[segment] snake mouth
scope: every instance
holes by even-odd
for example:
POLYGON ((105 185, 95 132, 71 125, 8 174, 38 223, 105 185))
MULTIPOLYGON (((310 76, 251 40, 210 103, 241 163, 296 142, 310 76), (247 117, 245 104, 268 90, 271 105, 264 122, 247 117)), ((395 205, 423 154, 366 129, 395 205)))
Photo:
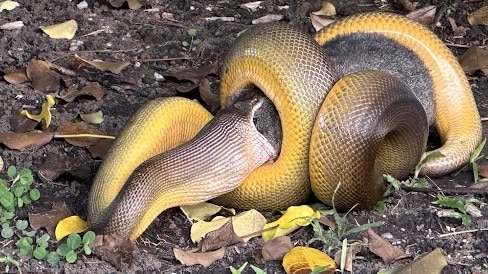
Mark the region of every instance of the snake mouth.
POLYGON ((262 104, 254 110, 253 117, 253 123, 258 131, 258 132, 262 134, 276 152, 276 156, 270 161, 273 162, 279 157, 281 150, 283 135, 281 120, 277 109, 272 101, 255 85, 250 85, 239 92, 237 96, 233 98, 233 102, 245 101, 251 98, 258 98, 262 99, 262 104))

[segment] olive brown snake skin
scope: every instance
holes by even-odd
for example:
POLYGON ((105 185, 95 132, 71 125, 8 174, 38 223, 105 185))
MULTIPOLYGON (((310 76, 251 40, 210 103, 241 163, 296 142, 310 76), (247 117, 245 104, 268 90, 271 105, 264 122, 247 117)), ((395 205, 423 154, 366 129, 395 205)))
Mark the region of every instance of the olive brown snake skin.
POLYGON ((97 173, 88 199, 88 220, 92 228, 101 233, 118 233, 135 240, 160 213, 170 207, 192 204, 213 199, 220 204, 242 208, 281 209, 304 202, 313 194, 326 204, 331 204, 334 191, 339 183, 334 201, 336 208, 348 209, 358 203, 361 208, 371 208, 383 195, 383 173, 401 178, 411 173, 425 151, 429 125, 435 126, 443 144, 438 150, 445 156, 429 160, 421 171, 428 176, 440 176, 458 169, 468 162, 471 153, 481 141, 481 122, 470 86, 457 60, 440 40, 426 28, 399 15, 383 13, 368 13, 344 18, 319 31, 314 40, 306 34, 283 24, 267 24, 253 27, 241 34, 227 55, 222 70, 220 94, 222 109, 214 118, 198 104, 183 98, 168 98, 154 100, 139 110, 131 119, 119 136, 97 173), (278 119, 264 118, 264 127, 252 122, 275 113, 278 119), (276 128, 277 134, 259 133, 258 128, 276 128))

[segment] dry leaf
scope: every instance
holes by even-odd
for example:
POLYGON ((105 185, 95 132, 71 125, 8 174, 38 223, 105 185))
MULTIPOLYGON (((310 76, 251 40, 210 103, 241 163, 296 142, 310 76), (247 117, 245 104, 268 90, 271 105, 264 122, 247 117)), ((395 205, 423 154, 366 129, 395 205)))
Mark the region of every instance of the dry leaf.
POLYGON ((16 133, 8 131, 6 132, 0 133, 0 143, 2 143, 6 146, 11 149, 23 150, 27 148, 34 147, 40 147, 50 142, 53 137, 54 137, 54 133, 50 132, 35 131, 31 132, 21 133, 16 133))
POLYGON ((433 23, 434 21, 435 16, 437 7, 433 5, 429 5, 424 7, 417 10, 412 11, 407 14, 406 17, 411 19, 423 25, 429 25, 433 23))
POLYGON ((80 114, 81 119, 86 122, 90 124, 101 124, 104 120, 103 112, 101 110, 99 111, 94 113, 84 114, 80 114))
POLYGON ((242 242, 242 239, 235 234, 233 226, 232 219, 228 219, 226 223, 217 229, 213 231, 208 232, 200 242, 200 250, 203 252, 209 251, 216 250, 223 247, 230 246, 242 242))
POLYGON ((483 164, 479 164, 478 169, 479 174, 481 177, 488 178, 488 163, 481 163, 483 164))
POLYGON ((214 63, 206 64, 199 67, 195 69, 195 68, 186 69, 178 72, 167 72, 163 74, 163 76, 168 77, 173 77, 180 81, 189 81, 196 85, 198 85, 202 79, 209 75, 218 73, 217 72, 218 64, 219 63, 215 62, 214 63))
MULTIPOLYGON (((352 263, 355 258, 356 254, 360 252, 361 248, 357 245, 352 245, 347 247, 346 254, 345 266, 344 269, 352 273, 353 272, 352 267, 352 263)), ((342 251, 341 249, 336 252, 334 256, 334 260, 336 264, 340 264, 342 255, 342 251)))
POLYGON ((37 171, 39 178, 44 182, 51 182, 56 179, 62 174, 66 172, 73 176, 82 180, 87 180, 90 175, 90 168, 88 164, 89 159, 84 159, 85 154, 79 154, 69 153, 57 151, 50 151, 45 158, 44 161, 37 171))
POLYGON ((72 63, 78 64, 76 65, 79 67, 75 67, 75 70, 78 70, 84 66, 90 66, 102 71, 107 71, 111 72, 115 74, 119 74, 123 69, 130 65, 130 62, 126 61, 113 61, 115 62, 109 61, 97 60, 92 60, 92 61, 84 59, 75 54, 75 55, 71 56, 72 59, 73 57, 72 63))
POLYGON ((59 91, 61 78, 60 74, 52 70, 47 62, 40 60, 31 60, 28 64, 26 69, 26 73, 27 77, 31 80, 31 85, 34 89, 46 94, 49 93, 55 93, 59 91))
POLYGON ((468 14, 467 18, 468 22, 472 25, 488 25, 488 6, 485 5, 479 9, 469 14, 468 14))
POLYGON ((312 13, 312 14, 320 16, 334 16, 336 15, 336 11, 335 6, 331 3, 326 1, 322 1, 322 6, 320 10, 313 12, 312 13))
POLYGON ((322 224, 328 227, 332 230, 335 230, 337 225, 336 224, 336 223, 330 220, 325 216, 321 216, 318 221, 322 224))
POLYGON ((241 8, 248 9, 253 12, 256 12, 260 6, 262 2, 263 1, 253 1, 255 2, 251 2, 245 3, 240 5, 241 8))
POLYGON ((334 260, 326 254, 319 250, 313 248, 305 247, 294 247, 284 256, 282 264, 287 274, 293 274, 310 273, 315 269, 319 267, 325 267, 324 271, 319 273, 331 274, 335 273, 336 267, 334 260))
POLYGON ((17 133, 30 132, 34 130, 38 124, 38 122, 30 119, 26 117, 26 116, 19 113, 18 113, 12 117, 11 122, 11 129, 12 131, 17 133))
POLYGON ((206 234, 210 232, 218 229, 226 223, 230 218, 232 221, 233 228, 237 236, 241 237, 244 242, 250 241, 248 240, 255 236, 259 236, 256 233, 260 232, 263 228, 266 222, 266 220, 262 214, 255 210, 250 210, 241 213, 233 217, 224 218, 222 217, 215 217, 211 222, 200 221, 192 225, 190 233, 190 236, 193 242, 199 242, 206 234))
POLYGON ((3 77, 8 83, 13 84, 21 84, 29 81, 29 78, 27 77, 26 70, 24 69, 20 69, 8 73, 3 76, 3 77))
POLYGON ((204 78, 200 81, 199 86, 199 90, 200 96, 207 105, 210 106, 210 109, 212 112, 216 110, 220 105, 220 103, 219 96, 211 91, 211 86, 210 81, 206 78, 204 78))
POLYGON ((4 1, 0 2, 0 12, 2 12, 4 10, 8 10, 10 11, 21 5, 18 2, 14 1, 6 0, 8 1, 4 1))
POLYGON ((73 215, 75 216, 70 216, 63 219, 57 224, 55 231, 55 236, 57 241, 61 240, 65 237, 71 234, 80 233, 84 232, 84 231, 88 230, 89 226, 87 222, 79 217, 80 216, 73 215))
POLYGON ((139 253, 137 245, 126 237, 119 235, 109 234, 111 235, 97 235, 94 242, 90 246, 94 254, 115 266, 120 270, 124 269, 132 265, 135 258, 139 253))
POLYGON ((334 22, 336 20, 325 17, 313 14, 314 13, 310 13, 310 17, 312 25, 317 32, 326 26, 334 22))
POLYGON ((74 101, 76 97, 84 95, 93 96, 97 101, 101 100, 104 94, 102 87, 99 83, 95 82, 90 82, 92 83, 89 83, 84 87, 78 90, 71 90, 65 94, 58 97, 65 101, 70 102, 74 101))
POLYGON ((39 28, 51 38, 54 39, 72 39, 74 36, 78 28, 78 25, 76 21, 72 19, 61 23, 48 26, 42 26, 39 28))
POLYGON ((127 2, 130 9, 135 10, 139 9, 143 6, 142 5, 138 0, 109 0, 109 2, 113 7, 118 8, 122 7, 125 2, 127 2))
POLYGON ((35 230, 40 229, 38 228, 44 227, 51 236, 55 237, 55 229, 59 221, 71 215, 71 213, 64 202, 57 202, 52 208, 51 210, 41 213, 34 214, 28 213, 28 218, 30 226, 35 230))
POLYGON ((21 29, 24 25, 23 21, 13 21, 15 22, 11 22, 0 25, 0 29, 4 30, 8 30, 21 29))
POLYGON ((281 236, 267 242, 263 245, 261 253, 264 260, 265 261, 278 260, 282 260, 285 254, 290 251, 293 247, 293 245, 289 236, 281 236))
POLYGON ((101 158, 103 159, 104 157, 108 152, 114 141, 113 139, 99 139, 94 145, 90 146, 87 148, 90 154, 93 158, 101 158))
POLYGON ((394 246, 385 239, 375 233, 372 229, 368 229, 368 238, 369 248, 371 252, 381 257, 384 262, 388 264, 397 260, 408 257, 408 255, 403 250, 399 248, 394 246))
POLYGON ((477 46, 471 46, 465 53, 459 57, 459 62, 465 73, 472 75, 477 71, 480 70, 486 75, 488 75, 488 51, 477 46))
POLYGON ((456 22, 454 21, 456 20, 451 17, 448 17, 448 20, 451 26, 451 28, 453 31, 453 38, 463 38, 466 34, 469 29, 469 28, 462 26, 457 26, 456 22))
POLYGON ((310 206, 306 205, 300 206, 292 206, 287 209, 284 215, 277 220, 273 222, 266 224, 264 228, 265 231, 262 234, 263 239, 265 242, 280 236, 287 235, 300 227, 304 226, 308 226, 312 220, 320 218, 320 211, 314 211, 310 206))
POLYGON ((217 250, 208 252, 201 252, 203 253, 198 252, 184 251, 177 248, 172 248, 176 259, 180 261, 184 265, 189 266, 199 264, 205 267, 209 266, 214 262, 224 257, 225 252, 225 248, 221 248, 217 250))
POLYGON ((46 95, 46 100, 47 101, 42 104, 41 112, 38 114, 33 114, 29 113, 27 110, 22 110, 20 114, 25 116, 30 119, 34 120, 38 122, 43 122, 43 126, 44 128, 48 128, 51 122, 51 117, 52 119, 51 113, 50 111, 51 107, 55 105, 54 97, 50 95, 46 95))
POLYGON ((217 205, 207 202, 202 202, 204 203, 199 203, 194 205, 186 206, 181 206, 180 208, 190 222, 197 221, 206 221, 216 214, 223 210, 228 211, 231 215, 235 215, 235 209, 228 209, 221 206, 217 205))
POLYGON ((267 15, 266 15, 257 19, 251 21, 253 22, 250 22, 254 25, 267 23, 269 22, 273 22, 280 21, 284 16, 280 14, 269 14, 267 15))
MULTIPOLYGON (((72 135, 85 134, 104 135, 104 133, 100 130, 94 126, 83 122, 69 122, 62 124, 57 128, 56 132, 56 136, 72 135)), ((87 137, 65 137, 66 142, 75 146, 82 147, 86 147, 95 145, 101 138, 87 137)))
POLYGON ((436 249, 419 259, 411 263, 404 265, 399 266, 389 270, 380 270, 377 274, 404 274, 421 273, 438 274, 442 273, 442 269, 447 265, 447 260, 445 256, 444 256, 439 248, 436 249))

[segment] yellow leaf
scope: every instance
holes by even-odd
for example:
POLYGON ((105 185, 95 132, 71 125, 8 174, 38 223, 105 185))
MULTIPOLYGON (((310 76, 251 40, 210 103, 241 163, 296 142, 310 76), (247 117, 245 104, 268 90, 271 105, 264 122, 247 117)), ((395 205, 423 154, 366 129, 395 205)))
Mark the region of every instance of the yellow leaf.
POLYGON ((488 6, 484 6, 479 9, 469 14, 468 14, 467 18, 468 22, 472 25, 488 25, 488 6))
POLYGON ((320 219, 320 211, 314 211, 310 206, 306 205, 301 206, 292 206, 288 208, 283 216, 277 220, 273 222, 267 224, 264 228, 265 231, 262 234, 263 239, 265 242, 275 238, 281 236, 287 235, 295 230, 301 226, 308 226, 313 219, 320 219))
POLYGON ((72 19, 65 22, 53 25, 47 26, 42 26, 39 28, 51 38, 56 39, 72 39, 74 36, 78 28, 78 25, 76 21, 72 19))
POLYGON ((71 234, 84 232, 84 231, 88 230, 89 225, 86 221, 75 215, 76 216, 71 216, 61 220, 57 225, 55 230, 55 234, 57 241, 59 241, 65 237, 71 234))
POLYGON ((0 2, 0 12, 2 12, 4 10, 12 10, 19 6, 19 3, 15 1, 12 1, 8 0, 6 1, 0 2))
POLYGON ((103 113, 100 109, 100 111, 92 113, 86 114, 80 114, 81 119, 88 123, 93 124, 101 124, 104 120, 103 113))
POLYGON ((311 273, 315 269, 319 267, 325 268, 319 273, 333 274, 336 269, 335 261, 326 254, 319 250, 313 248, 305 247, 296 247, 292 249, 284 256, 282 264, 287 274, 311 273))
POLYGON ((51 95, 46 95, 46 101, 42 105, 41 113, 37 114, 31 114, 26 110, 22 110, 20 114, 25 116, 30 119, 40 122, 44 119, 45 127, 46 128, 48 128, 51 122, 52 117, 50 112, 50 108, 54 105, 55 105, 54 97, 51 95))
POLYGON ((313 12, 312 13, 316 15, 327 16, 334 16, 336 15, 336 11, 335 6, 331 3, 326 1, 322 1, 322 6, 320 10, 313 12))
POLYGON ((219 212, 223 209, 227 210, 229 212, 233 215, 235 215, 235 210, 231 209, 225 209, 224 207, 210 203, 206 202, 202 202, 204 203, 199 203, 194 205, 186 206, 182 206, 180 207, 182 211, 191 222, 196 221, 200 221, 209 220, 210 218, 211 217, 219 212))

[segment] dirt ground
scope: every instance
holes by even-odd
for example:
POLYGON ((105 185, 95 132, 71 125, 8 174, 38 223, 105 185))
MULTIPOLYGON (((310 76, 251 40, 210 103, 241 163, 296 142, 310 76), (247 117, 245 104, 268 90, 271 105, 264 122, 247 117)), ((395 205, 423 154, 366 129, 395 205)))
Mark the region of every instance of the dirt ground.
MULTIPOLYGON (((164 80, 155 78, 155 72, 161 75, 215 63, 220 67, 226 52, 240 31, 250 26, 253 20, 268 14, 284 15, 282 21, 314 34, 308 14, 320 8, 321 1, 292 1, 286 0, 264 1, 256 12, 239 6, 247 1, 187 1, 170 1, 142 0, 143 8, 133 11, 124 6, 118 10, 104 1, 88 0, 88 8, 82 9, 77 8, 78 1, 43 0, 35 1, 18 1, 21 7, 0 13, 0 25, 14 21, 23 21, 25 26, 19 30, 0 30, 0 76, 10 70, 25 67, 31 59, 45 60, 69 68, 68 55, 74 53, 86 59, 99 59, 117 61, 130 61, 130 66, 117 75, 94 75, 78 79, 80 85, 87 80, 101 82, 105 95, 100 102, 89 96, 82 96, 72 102, 56 104, 53 110, 53 128, 81 114, 103 110, 105 121, 98 127, 107 134, 116 136, 129 117, 143 104, 156 97, 181 95, 177 90, 185 83, 169 76, 164 80), (66 21, 74 18, 80 26, 74 40, 50 39, 38 27, 66 21), (196 38, 203 40, 193 51, 183 47, 182 42, 192 39, 186 31, 191 28, 197 29, 196 38), (211 17, 231 17, 233 21, 207 20, 211 17)), ((488 231, 477 231, 440 238, 439 234, 488 227, 487 206, 481 207, 482 217, 474 218, 471 227, 463 227, 458 219, 437 217, 438 207, 431 204, 436 199, 435 194, 399 191, 387 199, 388 211, 381 214, 374 211, 358 211, 349 215, 349 224, 384 221, 385 225, 376 228, 378 234, 391 233, 390 242, 406 250, 413 258, 440 247, 450 263, 441 273, 484 273, 482 265, 488 263, 488 231)), ((227 273, 230 266, 238 267, 247 261, 271 273, 284 273, 281 262, 258 262, 257 258, 263 242, 256 237, 248 243, 226 248, 225 257, 206 268, 199 266, 183 267, 173 256, 173 246, 188 249, 195 246, 189 238, 190 223, 178 209, 171 209, 161 214, 137 242, 142 251, 132 268, 123 271, 142 273, 156 272, 171 273, 227 273)), ((25 215, 29 212, 42 212, 48 210, 58 201, 65 201, 75 214, 85 216, 88 190, 101 160, 90 155, 87 149, 73 146, 61 139, 55 139, 45 146, 19 151, 0 146, 1 156, 6 166, 27 167, 36 172, 50 156, 56 155, 61 162, 70 159, 69 166, 61 176, 53 181, 43 182, 36 176, 36 185, 41 191, 41 199, 20 212, 25 215)), ((486 26, 469 26, 465 16, 482 5, 481 1, 420 1, 420 5, 435 4, 443 15, 448 12, 458 25, 470 28, 465 36, 456 39, 445 16, 441 16, 439 24, 432 28, 446 43, 457 45, 450 47, 456 55, 462 54, 469 45, 486 45, 488 30, 486 26)), ((61 263, 53 266, 20 256, 12 241, 2 240, 0 244, 4 250, 20 260, 22 273, 115 273, 118 269, 94 256, 84 256, 74 264, 61 263)), ((0 132, 11 130, 11 118, 24 107, 39 108, 45 96, 28 85, 11 85, 0 78, 0 132)), ((339 17, 365 11, 380 10, 406 14, 401 5, 392 1, 334 1, 339 17)), ((482 118, 488 115, 488 82, 486 76, 469 77, 482 118)), ((353 263, 354 273, 376 273, 379 269, 391 267, 371 253, 364 252, 353 263)), ((441 188, 467 187, 473 184, 471 168, 465 168, 454 174, 433 181, 441 188)), ((303 245, 314 234, 309 226, 293 234, 292 238, 294 245, 303 245)), ((218 93, 218 73, 209 76, 212 91, 218 93)), ((193 91, 182 94, 191 98, 197 98, 199 93, 193 91)), ((486 203, 486 196, 474 196, 486 203)), ((484 156, 479 163, 487 161, 484 156)), ((362 235, 353 235, 359 240, 362 235)), ((245 273, 253 273, 249 268, 245 273)), ((406 260, 395 264, 410 262, 406 260)))

